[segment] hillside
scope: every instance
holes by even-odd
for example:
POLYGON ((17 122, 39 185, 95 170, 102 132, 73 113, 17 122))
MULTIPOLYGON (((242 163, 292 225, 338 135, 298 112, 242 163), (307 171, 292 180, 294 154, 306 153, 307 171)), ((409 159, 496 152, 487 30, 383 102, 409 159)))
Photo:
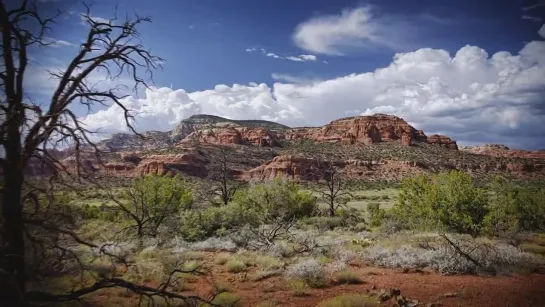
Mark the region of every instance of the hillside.
MULTIPOLYGON (((152 131, 143 133, 142 137, 130 134, 115 134, 109 139, 101 141, 98 145, 104 152, 102 166, 90 157, 84 163, 87 170, 118 176, 131 176, 149 174, 172 174, 179 173, 205 178, 213 166, 222 156, 226 155, 233 175, 240 180, 265 179, 282 176, 297 180, 305 180, 304 171, 326 161, 337 165, 343 174, 353 179, 372 180, 399 180, 408 174, 454 169, 464 170, 476 177, 486 177, 496 174, 502 174, 519 178, 541 178, 545 176, 545 154, 541 152, 530 152, 510 149, 500 145, 488 145, 480 147, 464 147, 459 150, 455 140, 443 135, 427 135, 421 130, 417 130, 401 118, 383 113, 370 116, 360 116, 339 119, 321 127, 290 128, 273 122, 257 120, 232 120, 210 115, 194 115, 180 122, 171 132, 152 131)), ((70 157, 63 159, 65 165, 74 167, 75 159, 70 157)), ((28 173, 35 175, 37 171, 33 170, 28 173)))

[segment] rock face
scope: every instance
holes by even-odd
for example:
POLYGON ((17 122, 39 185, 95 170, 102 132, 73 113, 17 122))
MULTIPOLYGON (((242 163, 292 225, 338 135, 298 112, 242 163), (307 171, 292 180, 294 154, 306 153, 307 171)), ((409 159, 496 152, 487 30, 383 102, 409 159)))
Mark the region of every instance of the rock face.
POLYGON ((121 133, 113 135, 111 139, 102 141, 98 146, 109 152, 134 151, 169 148, 181 143, 194 142, 201 142, 213 144, 226 144, 249 145, 268 147, 280 146, 281 141, 292 142, 307 140, 315 142, 328 142, 344 144, 364 144, 368 145, 376 143, 397 141, 406 146, 410 146, 418 142, 422 142, 439 145, 451 149, 457 149, 456 142, 446 136, 434 135, 427 137, 422 130, 417 130, 400 117, 382 114, 351 117, 335 120, 323 127, 305 128, 291 128, 276 123, 260 120, 233 120, 211 115, 195 115, 184 120, 170 132, 161 132, 155 131, 143 133, 143 138, 139 136, 121 133))
POLYGON ((443 135, 439 135, 435 134, 427 137, 427 141, 429 144, 433 144, 445 147, 451 149, 458 150, 458 148, 457 143, 448 137, 443 135))
POLYGON ((154 155, 144 158, 138 165, 135 170, 135 175, 146 175, 150 174, 157 175, 166 175, 173 176, 179 173, 187 174, 193 176, 202 177, 206 177, 208 173, 206 166, 209 162, 205 157, 195 154, 179 154, 177 155, 154 155))
POLYGON ((262 165, 250 170, 242 172, 238 178, 242 180, 249 180, 253 179, 262 180, 271 180, 278 177, 286 178, 290 180, 300 181, 307 180, 322 180, 326 172, 322 171, 322 167, 328 163, 332 163, 342 174, 348 178, 361 178, 367 175, 379 173, 385 177, 392 175, 400 178, 402 176, 407 173, 414 173, 423 171, 425 167, 417 163, 410 163, 402 161, 366 161, 353 159, 349 160, 341 160, 329 162, 317 159, 299 156, 289 155, 284 156, 278 156, 262 165))
POLYGON ((464 146, 460 148, 460 150, 469 152, 474 154, 485 155, 496 157, 511 157, 531 159, 545 159, 545 151, 529 151, 513 149, 510 149, 506 146, 502 144, 486 144, 482 146, 464 146))
POLYGON ((382 114, 378 114, 370 116, 362 116, 345 118, 333 121, 325 126, 316 128, 297 128, 286 130, 280 133, 279 137, 288 141, 308 139, 318 142, 331 142, 345 144, 366 144, 366 145, 383 142, 390 142, 400 140, 403 145, 409 146, 415 142, 425 142, 440 145, 452 149, 457 149, 456 142, 447 137, 436 135, 427 137, 422 130, 417 130, 401 118, 395 116, 382 114))
POLYGON ((141 133, 141 136, 127 133, 121 133, 113 134, 110 139, 105 140, 97 144, 100 149, 107 152, 115 152, 137 150, 145 150, 167 148, 172 146, 176 143, 169 136, 169 132, 151 131, 141 133))
POLYGON ((199 142, 215 144, 228 144, 249 145, 253 145, 265 147, 270 147, 279 146, 280 144, 275 134, 268 130, 263 128, 236 127, 227 127, 223 128, 215 128, 195 131, 188 135, 182 142, 199 142))
POLYGON ((204 130, 218 128, 236 128, 247 127, 254 128, 261 127, 269 130, 280 129, 287 129, 289 127, 273 122, 262 120, 232 120, 217 116, 201 114, 202 115, 194 115, 186 119, 181 121, 181 123, 172 130, 170 134, 174 141, 179 141, 184 139, 192 133, 199 130, 204 130))

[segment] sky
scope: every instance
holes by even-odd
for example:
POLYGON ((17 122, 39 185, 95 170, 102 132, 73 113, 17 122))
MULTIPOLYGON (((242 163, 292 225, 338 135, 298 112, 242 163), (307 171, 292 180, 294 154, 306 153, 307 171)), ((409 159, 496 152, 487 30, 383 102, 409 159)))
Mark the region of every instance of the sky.
MULTIPOLYGON (((96 0, 91 2, 91 16, 97 20, 111 18, 117 5, 117 15, 121 18, 135 14, 151 16, 153 22, 139 27, 142 43, 163 59, 162 68, 154 72, 154 88, 128 93, 122 102, 137 114, 135 126, 139 131, 157 130, 168 131, 183 119, 198 113, 212 114, 235 119, 266 119, 293 126, 319 126, 341 117, 382 113, 398 115, 428 134, 446 134, 463 145, 502 143, 514 148, 545 149, 545 0, 377 0, 373 1, 325 0, 177 0, 96 0)), ((46 71, 62 70, 76 53, 88 29, 79 16, 85 9, 79 0, 40 0, 38 4, 43 14, 52 14, 57 8, 63 12, 48 34, 52 44, 34 52, 27 82, 28 95, 34 100, 46 103, 56 85, 46 71)), ((119 106, 96 106, 90 111, 74 104, 73 109, 89 129, 98 129, 104 137, 112 133, 128 131, 119 106)), ((131 85, 130 79, 125 76, 115 81, 104 81, 102 86, 131 85)), ((98 83, 103 77, 98 73, 92 76, 98 83)))

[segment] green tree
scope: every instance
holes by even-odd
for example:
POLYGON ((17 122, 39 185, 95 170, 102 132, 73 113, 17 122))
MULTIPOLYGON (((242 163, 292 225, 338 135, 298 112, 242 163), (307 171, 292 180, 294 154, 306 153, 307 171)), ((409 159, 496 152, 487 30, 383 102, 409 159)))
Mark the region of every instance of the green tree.
POLYGON ((499 235, 521 231, 541 231, 545 230, 545 189, 538 187, 523 187, 515 185, 500 177, 496 177, 492 183, 491 188, 493 195, 490 200, 489 208, 489 212, 485 218, 484 225, 486 233, 490 235, 499 235))
POLYGON ((421 175, 404 180, 397 202, 392 211, 394 217, 406 227, 427 230, 444 230, 470 234, 474 236, 479 234, 484 219, 488 211, 488 198, 484 190, 475 186, 472 179, 467 173, 460 171, 443 172, 433 175, 421 175))
POLYGON ((193 202, 193 197, 191 192, 181 177, 177 175, 173 177, 163 176, 147 176, 134 179, 131 185, 126 191, 124 199, 119 200, 115 197, 112 198, 119 208, 129 216, 133 223, 133 227, 137 229, 137 233, 138 237, 149 236, 156 236, 158 228, 168 219, 177 218, 178 214, 181 209, 190 209, 193 202))
POLYGON ((233 201, 234 205, 240 208, 236 211, 245 216, 243 218, 250 224, 262 224, 280 218, 287 220, 300 218, 313 215, 316 211, 317 207, 316 202, 317 199, 308 192, 302 191, 296 183, 284 181, 280 179, 276 179, 270 183, 251 186, 247 189, 241 190, 236 193, 233 201))

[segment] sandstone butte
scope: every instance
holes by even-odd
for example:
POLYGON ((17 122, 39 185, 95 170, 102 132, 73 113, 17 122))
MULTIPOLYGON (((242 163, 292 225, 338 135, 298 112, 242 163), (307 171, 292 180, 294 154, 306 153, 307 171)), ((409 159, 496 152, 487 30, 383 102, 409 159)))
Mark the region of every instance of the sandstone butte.
MULTIPOLYGON (((196 144, 229 145, 264 147, 279 147, 303 141, 337 143, 341 146, 356 144, 370 145, 393 142, 406 146, 416 145, 422 143, 443 147, 448 151, 458 152, 457 142, 444 135, 434 135, 426 136, 422 130, 417 130, 401 118, 391 115, 378 114, 370 116, 359 116, 339 119, 321 127, 288 128, 275 123, 262 121, 232 121, 219 117, 204 115, 193 116, 183 121, 171 132, 146 132, 143 140, 127 134, 113 137, 109 140, 103 141, 103 146, 112 158, 105 158, 98 164, 91 153, 82 154, 79 169, 88 172, 97 172, 120 176, 139 176, 147 174, 172 175, 179 173, 200 177, 207 176, 213 158, 195 149, 185 150, 183 154, 161 153, 160 150, 176 147, 188 148, 196 144), (141 154, 150 149, 160 149, 158 154, 141 154), (251 125, 243 126, 244 122, 251 122, 251 125)), ((497 157, 518 157, 541 160, 536 163, 526 163, 526 161, 487 161, 465 165, 462 161, 454 162, 444 167, 475 171, 491 171, 521 173, 545 171, 545 152, 530 152, 518 150, 510 150, 502 145, 487 145, 480 147, 462 147, 461 150, 473 154, 497 157)), ((242 180, 259 179, 269 179, 279 176, 284 176, 294 180, 317 179, 308 177, 310 172, 324 161, 291 154, 280 155, 256 167, 247 166, 234 171, 235 177, 242 180)), ((351 159, 332 161, 333 157, 327 157, 329 163, 333 163, 347 176, 355 178, 369 176, 391 178, 400 178, 409 173, 426 171, 429 165, 420 162, 392 160, 366 161, 351 159)), ((68 151, 54 153, 69 171, 76 171, 76 160, 72 152, 68 151)), ((51 169, 44 168, 37 161, 33 161, 27 172, 28 176, 52 174, 51 169)))
POLYGON ((319 142, 338 142, 344 144, 354 144, 358 143, 367 145, 375 143, 401 140, 403 145, 410 146, 414 141, 421 142, 425 142, 442 146, 453 149, 457 149, 456 142, 445 136, 435 135, 427 137, 422 130, 417 130, 401 118, 395 116, 382 114, 377 114, 370 116, 362 116, 352 117, 335 120, 328 124, 322 127, 312 128, 296 128, 288 130, 280 134, 280 138, 287 140, 291 140, 310 139, 319 142))
POLYGON ((309 140, 317 142, 334 142, 344 144, 364 144, 368 145, 381 142, 401 141, 404 145, 409 146, 415 141, 428 143, 446 147, 452 149, 458 149, 455 141, 446 136, 438 135, 426 136, 422 130, 417 130, 401 118, 391 115, 377 114, 370 116, 361 116, 338 119, 322 127, 299 128, 271 130, 259 127, 238 127, 230 125, 208 129, 201 129, 190 133, 180 142, 196 141, 215 144, 247 144, 261 146, 280 146, 280 140, 288 141, 309 140))

